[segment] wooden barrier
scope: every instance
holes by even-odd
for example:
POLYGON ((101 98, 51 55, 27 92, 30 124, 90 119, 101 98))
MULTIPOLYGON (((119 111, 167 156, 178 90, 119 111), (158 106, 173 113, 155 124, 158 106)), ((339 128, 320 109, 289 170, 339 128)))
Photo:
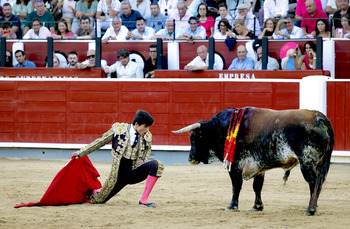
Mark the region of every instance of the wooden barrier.
POLYGON ((52 68, 39 67, 35 68, 0 68, 0 78, 106 78, 107 75, 103 72, 101 68, 93 68, 85 70, 81 70, 72 68, 52 68))

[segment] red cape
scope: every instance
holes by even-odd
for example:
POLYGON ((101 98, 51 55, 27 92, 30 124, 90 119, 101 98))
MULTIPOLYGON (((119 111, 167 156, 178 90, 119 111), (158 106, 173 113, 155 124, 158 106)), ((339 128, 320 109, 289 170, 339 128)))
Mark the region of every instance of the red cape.
POLYGON ((48 188, 46 192, 40 201, 35 203, 25 203, 17 204, 14 208, 35 206, 58 205, 62 205, 75 204, 87 202, 90 202, 88 191, 90 194, 92 190, 101 188, 101 184, 97 178, 97 177, 101 176, 99 174, 87 156, 81 158, 76 160, 74 159, 70 160, 68 164, 60 170, 48 188))

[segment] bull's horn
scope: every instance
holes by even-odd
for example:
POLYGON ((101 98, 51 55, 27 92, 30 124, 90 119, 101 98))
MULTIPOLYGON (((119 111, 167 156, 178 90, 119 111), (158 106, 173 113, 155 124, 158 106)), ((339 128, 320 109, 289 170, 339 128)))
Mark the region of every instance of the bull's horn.
POLYGON ((179 134, 191 131, 195 129, 200 128, 201 124, 199 123, 196 123, 192 124, 188 126, 176 131, 171 131, 174 133, 179 134))

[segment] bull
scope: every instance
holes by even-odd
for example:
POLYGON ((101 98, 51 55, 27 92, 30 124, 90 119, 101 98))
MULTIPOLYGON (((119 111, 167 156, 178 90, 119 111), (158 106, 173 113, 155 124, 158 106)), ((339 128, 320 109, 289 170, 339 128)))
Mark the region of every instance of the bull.
MULTIPOLYGON (((286 181, 292 168, 299 164, 303 177, 309 185, 310 193, 310 199, 305 215, 314 215, 317 209, 317 203, 321 190, 329 169, 331 156, 334 144, 334 131, 328 118, 320 112, 307 110, 284 110, 280 111, 261 108, 248 107, 242 119, 236 140, 236 147, 233 164, 229 173, 232 183, 232 199, 230 204, 226 210, 238 210, 238 202, 243 180, 248 180, 254 177, 253 186, 255 194, 255 199, 253 210, 262 211, 264 207, 261 196, 261 192, 263 185, 265 171, 275 168, 281 168, 285 170, 284 180, 286 181)), ((237 112, 238 109, 230 108, 222 111, 213 116, 209 121, 202 121, 173 132, 178 134, 192 131, 190 139, 191 145, 189 160, 191 164, 210 163, 214 158, 223 161, 225 143, 232 111, 237 112)))

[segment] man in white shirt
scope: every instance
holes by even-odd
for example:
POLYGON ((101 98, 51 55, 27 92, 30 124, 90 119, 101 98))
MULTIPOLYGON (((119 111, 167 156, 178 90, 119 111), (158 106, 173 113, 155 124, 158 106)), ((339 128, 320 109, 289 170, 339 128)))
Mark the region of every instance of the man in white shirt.
MULTIPOLYGON (((194 71, 207 70, 209 66, 209 56, 208 51, 205 45, 202 45, 197 48, 197 52, 198 56, 194 58, 191 62, 184 67, 184 69, 190 71, 194 71)), ((223 69, 219 69, 219 67, 217 62, 214 58, 214 62, 213 69, 216 70, 221 70, 223 69)))
POLYGON ((151 16, 151 12, 150 8, 151 2, 150 0, 130 0, 130 3, 133 10, 135 10, 139 11, 143 18, 147 19, 151 16))
POLYGON ((109 28, 113 17, 118 15, 119 13, 121 4, 119 0, 100 0, 97 7, 96 18, 97 23, 96 26, 97 33, 97 37, 101 37, 101 29, 105 30, 109 28))
MULTIPOLYGON (((269 56, 268 57, 267 70, 279 70, 279 64, 277 60, 276 59, 269 56)), ((259 47, 258 47, 256 52, 257 52, 258 61, 255 64, 254 70, 262 70, 262 46, 259 47)))
POLYGON ((179 0, 177 4, 177 10, 173 12, 170 18, 175 19, 175 26, 183 31, 185 31, 189 26, 188 21, 192 15, 187 9, 187 5, 185 1, 181 0, 179 0))
MULTIPOLYGON (((91 68, 95 67, 95 50, 92 49, 87 51, 87 58, 89 58, 81 63, 75 64, 76 68, 80 69, 84 69, 91 68)), ((105 60, 101 60, 101 68, 104 70, 107 66, 107 61, 105 60)))
POLYGON ((265 0, 264 3, 264 22, 269 18, 285 18, 287 15, 289 8, 289 1, 287 0, 265 0))
POLYGON ((228 22, 231 27, 233 23, 233 18, 228 12, 228 7, 226 3, 221 3, 218 5, 219 9, 219 14, 221 15, 215 18, 214 33, 219 32, 220 32, 219 27, 219 22, 223 19, 227 19, 228 22))
POLYGON ((130 60, 129 56, 129 52, 125 49, 120 49, 122 50, 118 50, 117 56, 120 61, 118 61, 114 64, 104 69, 105 73, 107 74, 111 73, 116 72, 117 76, 117 78, 143 78, 143 69, 136 63, 130 60))
POLYGON ((273 39, 303 39, 304 35, 303 30, 299 27, 294 25, 294 20, 293 22, 292 18, 288 17, 287 19, 282 19, 278 21, 275 31, 273 35, 273 39), (280 30, 280 27, 283 22, 285 24, 284 27, 284 29, 280 30))
POLYGON ((46 39, 51 36, 51 32, 50 31, 47 27, 43 26, 42 25, 42 21, 41 23, 40 19, 33 19, 31 29, 24 35, 23 39, 46 39))
POLYGON ((106 33, 104 35, 101 39, 103 43, 107 43, 110 40, 126 40, 126 36, 128 35, 128 30, 126 26, 122 25, 122 20, 119 16, 115 16, 112 21, 111 27, 107 29, 106 33))
POLYGON ((153 28, 149 27, 146 26, 146 23, 144 18, 140 17, 136 19, 136 29, 132 30, 134 31, 129 31, 126 37, 127 40, 152 40, 153 37, 155 33, 153 28))

